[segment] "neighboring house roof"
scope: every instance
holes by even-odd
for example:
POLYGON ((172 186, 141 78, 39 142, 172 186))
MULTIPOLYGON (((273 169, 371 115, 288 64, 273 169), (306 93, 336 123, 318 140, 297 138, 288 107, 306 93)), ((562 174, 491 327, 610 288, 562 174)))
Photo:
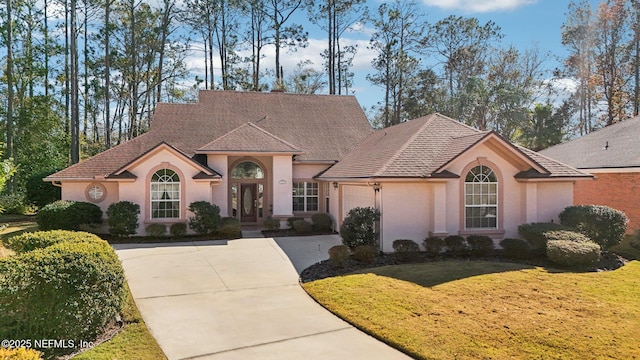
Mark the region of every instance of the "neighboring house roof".
POLYGON ((289 153, 301 153, 302 151, 289 143, 272 134, 252 123, 248 122, 218 138, 197 150, 198 153, 225 152, 242 152, 289 153))
POLYGON ((444 178, 458 176, 446 170, 446 166, 459 156, 479 143, 490 142, 506 150, 501 152, 507 159, 526 169, 519 174, 518 178, 591 177, 589 175, 529 150, 513 145, 494 132, 477 130, 440 114, 433 114, 378 131, 365 140, 353 151, 337 164, 317 177, 324 180, 338 179, 401 178, 444 178))
POLYGON ((570 141, 539 151, 544 155, 556 159, 579 169, 617 168, 640 167, 640 117, 636 117, 606 127, 570 141))
POLYGON ((245 142, 239 146, 232 146, 222 138, 225 134, 232 136, 233 131, 247 131, 256 136, 258 128, 262 131, 262 139, 269 138, 270 143, 280 149, 291 147, 291 153, 302 151, 295 159, 301 161, 338 161, 351 151, 354 147, 374 131, 354 96, 348 96, 222 91, 200 91, 198 104, 173 104, 161 103, 157 105, 149 132, 54 174, 46 178, 52 180, 106 178, 141 155, 151 150, 160 143, 164 142, 190 157, 196 155, 198 149, 209 145, 215 148, 236 147, 235 151, 255 149, 255 144, 245 142), (251 121, 255 126, 250 129, 241 126, 251 121))

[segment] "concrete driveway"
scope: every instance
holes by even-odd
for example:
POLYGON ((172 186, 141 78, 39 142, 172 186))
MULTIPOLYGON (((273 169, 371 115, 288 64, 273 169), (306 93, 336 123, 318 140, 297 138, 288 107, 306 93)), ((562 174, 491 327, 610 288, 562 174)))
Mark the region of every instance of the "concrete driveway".
POLYGON ((122 261, 131 291, 144 320, 169 359, 341 359, 409 359, 405 355, 363 333, 336 317, 313 301, 298 284, 298 273, 293 263, 299 268, 321 256, 336 238, 310 237, 297 242, 292 238, 279 240, 283 248, 288 249, 292 262, 273 238, 250 238, 227 241, 169 244, 145 244, 115 245, 116 251, 122 261))

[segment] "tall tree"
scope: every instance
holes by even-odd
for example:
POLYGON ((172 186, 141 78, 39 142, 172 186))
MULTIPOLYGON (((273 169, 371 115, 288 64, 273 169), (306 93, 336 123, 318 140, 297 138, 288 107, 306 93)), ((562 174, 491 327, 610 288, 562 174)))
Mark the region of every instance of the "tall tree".
POLYGON ((7 95, 6 126, 6 149, 5 156, 9 159, 13 157, 13 125, 14 127, 13 116, 14 87, 13 80, 14 72, 13 63, 13 27, 12 4, 11 0, 5 0, 6 8, 6 37, 7 57, 6 61, 7 95))

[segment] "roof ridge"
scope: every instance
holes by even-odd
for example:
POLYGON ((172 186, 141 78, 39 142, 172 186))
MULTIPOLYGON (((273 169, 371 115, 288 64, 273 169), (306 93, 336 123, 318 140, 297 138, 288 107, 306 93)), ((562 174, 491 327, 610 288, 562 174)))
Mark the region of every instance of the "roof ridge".
MULTIPOLYGON (((245 123, 252 127, 275 139, 276 140, 296 150, 301 151, 299 148, 274 134, 268 131, 249 121, 249 122, 245 123)), ((264 119, 268 117, 266 115, 265 118, 260 119, 259 121, 263 120, 264 119)))
POLYGON ((565 163, 555 159, 547 156, 537 151, 534 151, 525 147, 515 144, 512 145, 516 147, 528 156, 533 161, 549 172, 551 172, 528 154, 526 154, 527 152, 532 153, 554 163, 568 167, 579 172, 585 173, 583 171, 565 163))
POLYGON ((458 120, 452 118, 448 116, 442 114, 438 112, 436 112, 431 115, 435 115, 440 117, 446 120, 454 123, 458 125, 461 125, 471 130, 473 130, 477 132, 484 132, 489 130, 480 130, 464 123, 458 120))

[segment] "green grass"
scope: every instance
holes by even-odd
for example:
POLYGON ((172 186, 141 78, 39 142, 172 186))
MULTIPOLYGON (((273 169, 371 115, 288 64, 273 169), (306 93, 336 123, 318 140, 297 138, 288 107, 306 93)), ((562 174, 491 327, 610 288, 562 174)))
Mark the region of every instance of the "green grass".
POLYGON ((552 359, 640 358, 640 266, 640 262, 634 261, 616 271, 593 273, 573 273, 507 263, 449 261, 424 264, 401 265, 370 269, 365 272, 324 279, 302 285, 322 305, 362 330, 417 358, 428 359, 552 359))

